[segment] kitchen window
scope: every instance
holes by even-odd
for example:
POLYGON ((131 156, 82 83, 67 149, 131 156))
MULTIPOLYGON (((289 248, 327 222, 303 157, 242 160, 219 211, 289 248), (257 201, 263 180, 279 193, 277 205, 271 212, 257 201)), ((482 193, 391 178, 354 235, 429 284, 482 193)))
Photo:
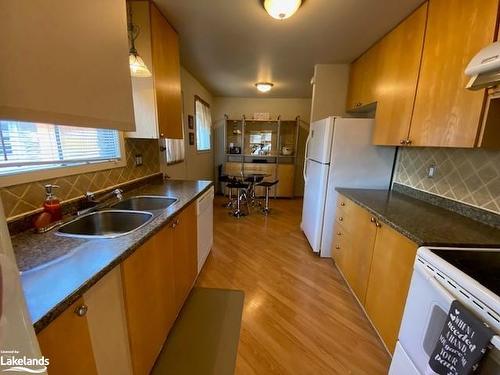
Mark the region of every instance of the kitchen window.
POLYGON ((11 184, 32 181, 39 179, 51 178, 76 173, 81 173, 111 168, 126 165, 123 156, 123 142, 121 134, 116 130, 87 128, 0 120, 0 186, 8 186, 7 180, 11 184), (67 169, 76 167, 86 167, 79 169, 67 169), (27 175, 34 176, 31 180, 27 175))
POLYGON ((202 152, 211 150, 211 113, 209 104, 207 103, 199 97, 195 95, 195 108, 196 130, 196 146, 197 150, 202 152))

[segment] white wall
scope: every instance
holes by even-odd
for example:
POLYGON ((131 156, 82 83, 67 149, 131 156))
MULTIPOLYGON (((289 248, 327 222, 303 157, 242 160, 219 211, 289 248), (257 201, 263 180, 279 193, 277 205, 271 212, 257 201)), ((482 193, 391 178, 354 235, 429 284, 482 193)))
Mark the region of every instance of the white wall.
POLYGON ((295 194, 299 196, 303 194, 303 181, 302 176, 304 149, 305 140, 307 138, 311 107, 311 99, 307 98, 245 98, 223 97, 215 97, 212 113, 213 119, 215 126, 215 167, 224 163, 224 115, 227 114, 230 119, 239 119, 244 115, 248 118, 252 118, 254 112, 268 112, 272 114, 274 118, 280 115, 283 120, 295 119, 298 115, 302 119, 299 135, 299 145, 297 151, 299 157, 297 160, 295 179, 295 194))
POLYGON ((196 145, 189 146, 189 132, 195 132, 196 129, 192 130, 188 129, 188 115, 194 116, 194 98, 196 94, 211 106, 212 118, 214 118, 213 103, 213 98, 210 92, 206 89, 185 69, 181 67, 181 85, 183 96, 183 119, 184 129, 185 155, 185 162, 169 166, 162 164, 162 171, 168 174, 171 178, 195 180, 199 179, 212 180, 214 176, 214 130, 212 133, 212 148, 210 152, 197 152, 196 145))
POLYGON ((349 64, 316 64, 314 71, 314 80, 311 113, 311 122, 325 118, 332 115, 345 116, 346 100, 349 77, 349 64))

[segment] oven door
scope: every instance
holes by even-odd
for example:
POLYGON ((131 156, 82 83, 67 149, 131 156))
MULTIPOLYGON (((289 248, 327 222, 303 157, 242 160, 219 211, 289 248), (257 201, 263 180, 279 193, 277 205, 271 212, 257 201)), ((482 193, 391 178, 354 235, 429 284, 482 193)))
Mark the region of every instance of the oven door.
MULTIPOLYGON (((461 296, 455 295, 452 290, 446 288, 436 278, 434 270, 427 270, 427 266, 417 260, 415 265, 399 335, 399 345, 404 354, 421 374, 435 374, 428 366, 429 359, 434 349, 447 316, 451 304, 456 298, 466 306, 470 304, 461 296)), ((500 338, 496 335, 492 341, 492 349, 487 354, 483 361, 480 374, 499 374, 500 369, 499 360, 500 338)), ((404 359, 400 354, 396 359, 396 352, 394 362, 404 359)), ((390 374, 401 375, 392 370, 390 374)))

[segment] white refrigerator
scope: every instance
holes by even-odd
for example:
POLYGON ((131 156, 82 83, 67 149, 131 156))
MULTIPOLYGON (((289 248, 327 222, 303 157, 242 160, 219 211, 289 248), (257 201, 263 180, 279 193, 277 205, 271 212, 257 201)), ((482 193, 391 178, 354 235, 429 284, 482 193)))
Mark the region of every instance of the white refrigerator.
POLYGON ((311 123, 306 145, 306 150, 304 170, 305 186, 301 227, 313 251, 323 257, 330 257, 332 253, 333 233, 337 196, 336 187, 379 189, 389 189, 395 158, 395 147, 384 147, 371 145, 374 120, 335 117, 331 117, 311 123))
POLYGON ((41 356, 39 347, 25 301, 20 280, 20 275, 15 259, 5 219, 2 203, 0 201, 0 372, 11 373, 26 373, 47 374, 48 359, 41 356))

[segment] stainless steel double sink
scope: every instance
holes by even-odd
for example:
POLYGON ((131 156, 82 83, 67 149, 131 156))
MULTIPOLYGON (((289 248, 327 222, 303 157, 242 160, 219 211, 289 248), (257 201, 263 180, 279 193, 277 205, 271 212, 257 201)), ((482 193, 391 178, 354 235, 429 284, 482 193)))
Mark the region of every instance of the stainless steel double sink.
POLYGON ((162 196, 134 196, 120 201, 101 211, 92 212, 78 217, 62 225, 56 232, 57 235, 70 237, 87 238, 113 238, 129 234, 139 229, 151 221, 154 215, 151 211, 164 210, 178 201, 179 199, 162 196))

